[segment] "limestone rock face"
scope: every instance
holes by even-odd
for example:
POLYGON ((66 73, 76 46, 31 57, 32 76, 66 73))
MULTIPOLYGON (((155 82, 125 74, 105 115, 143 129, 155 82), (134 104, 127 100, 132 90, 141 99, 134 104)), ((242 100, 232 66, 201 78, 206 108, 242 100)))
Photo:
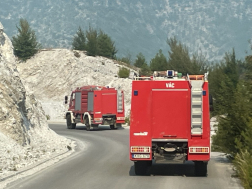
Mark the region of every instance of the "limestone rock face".
POLYGON ((16 61, 13 52, 13 47, 11 42, 4 32, 4 28, 0 22, 0 155, 0 177, 11 171, 24 167, 40 160, 51 156, 56 153, 67 151, 67 146, 73 144, 70 140, 58 135, 48 127, 46 117, 40 102, 36 99, 34 95, 25 89, 16 66, 16 61))
POLYGON ((0 25, 0 38, 1 42, 0 51, 0 105, 1 103, 0 112, 0 132, 10 137, 16 141, 21 145, 29 143, 29 136, 27 135, 27 131, 31 126, 29 121, 27 121, 29 108, 25 106, 26 100, 26 93, 23 85, 20 79, 19 74, 16 68, 15 62, 15 58, 13 54, 13 47, 8 37, 4 34, 2 25, 0 25))
POLYGON ((84 52, 67 50, 68 49, 53 49, 41 51, 32 58, 28 60, 24 63, 20 63, 17 65, 22 81, 26 87, 30 91, 40 100, 47 115, 49 115, 51 119, 62 119, 67 108, 64 104, 64 95, 70 95, 73 89, 86 85, 96 85, 114 87, 120 90, 124 90, 125 98, 125 107, 127 115, 129 114, 131 93, 131 84, 132 80, 128 78, 124 79, 122 78, 118 78, 118 73, 119 69, 122 65, 119 64, 114 60, 102 57, 95 57, 87 56, 84 52))

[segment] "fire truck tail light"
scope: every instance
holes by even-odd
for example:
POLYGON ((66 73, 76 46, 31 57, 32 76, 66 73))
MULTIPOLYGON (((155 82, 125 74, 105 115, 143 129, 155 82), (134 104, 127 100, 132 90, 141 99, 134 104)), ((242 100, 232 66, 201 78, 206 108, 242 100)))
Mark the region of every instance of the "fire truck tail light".
POLYGON ((97 121, 102 121, 102 118, 94 118, 94 121, 99 122, 97 121))
POLYGON ((209 153, 209 147, 189 147, 189 153, 209 153))
POLYGON ((142 146, 132 146, 131 149, 131 153, 150 153, 150 147, 142 146))
POLYGON ((125 120, 125 117, 117 117, 117 120, 125 120))

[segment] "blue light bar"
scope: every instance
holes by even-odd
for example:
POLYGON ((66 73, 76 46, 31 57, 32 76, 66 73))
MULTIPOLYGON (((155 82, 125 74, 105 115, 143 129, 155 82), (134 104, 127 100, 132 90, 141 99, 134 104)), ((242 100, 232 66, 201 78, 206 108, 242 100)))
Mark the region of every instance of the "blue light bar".
POLYGON ((168 73, 168 77, 172 77, 173 75, 173 71, 169 70, 168 73))

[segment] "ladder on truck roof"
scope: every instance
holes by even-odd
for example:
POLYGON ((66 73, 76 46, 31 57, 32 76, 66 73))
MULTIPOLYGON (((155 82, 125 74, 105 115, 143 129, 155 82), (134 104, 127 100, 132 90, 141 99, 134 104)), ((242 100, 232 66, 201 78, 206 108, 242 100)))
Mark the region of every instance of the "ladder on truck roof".
MULTIPOLYGON (((201 135, 203 130, 203 114, 202 112, 203 108, 202 99, 202 95, 203 91, 202 86, 204 82, 204 75, 188 75, 187 77, 190 82, 191 86, 191 134, 194 135, 201 135)), ((207 78, 207 75, 206 76, 207 78)))

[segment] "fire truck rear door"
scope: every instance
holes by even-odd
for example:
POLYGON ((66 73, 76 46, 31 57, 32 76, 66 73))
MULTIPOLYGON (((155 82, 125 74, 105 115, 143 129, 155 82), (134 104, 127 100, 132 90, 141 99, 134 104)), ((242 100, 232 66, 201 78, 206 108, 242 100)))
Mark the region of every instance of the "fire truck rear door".
POLYGON ((102 113, 105 114, 116 114, 117 110, 117 95, 116 97, 117 93, 115 92, 110 92, 106 93, 102 93, 102 113))
POLYGON ((188 99, 189 97, 188 93, 188 89, 152 89, 152 138, 186 138, 188 131, 190 131, 190 117, 190 110, 188 107, 189 103, 188 99))

